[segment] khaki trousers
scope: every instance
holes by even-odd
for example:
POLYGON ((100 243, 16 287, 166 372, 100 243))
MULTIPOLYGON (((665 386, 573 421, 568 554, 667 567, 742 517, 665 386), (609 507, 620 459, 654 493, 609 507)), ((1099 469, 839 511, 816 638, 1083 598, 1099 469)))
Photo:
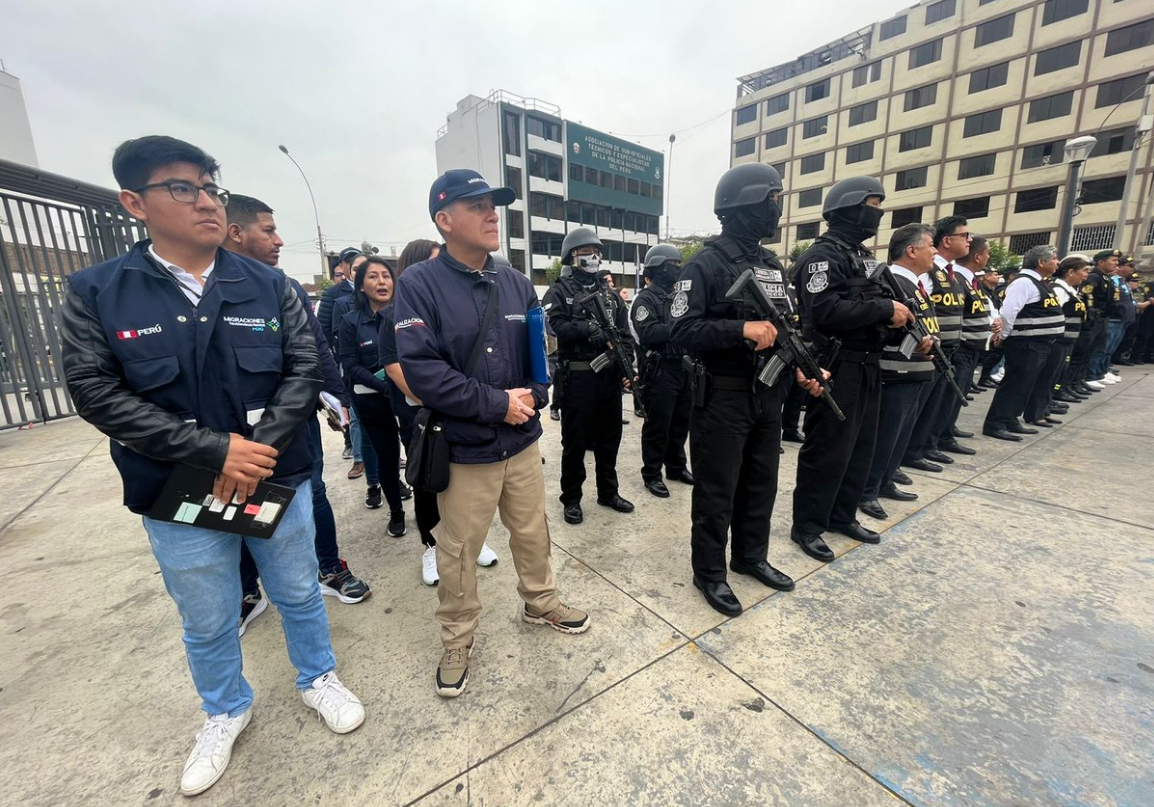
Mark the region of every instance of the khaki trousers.
POLYGON ((510 548, 518 579, 518 592, 525 603, 538 615, 557 608, 559 601, 550 563, 551 545, 544 507, 544 482, 538 443, 533 444, 508 460, 485 464, 451 464, 449 487, 437 497, 442 520, 435 529, 439 605, 436 612, 444 647, 465 647, 471 642, 482 608, 477 591, 476 562, 498 508, 503 525, 510 531, 510 548))

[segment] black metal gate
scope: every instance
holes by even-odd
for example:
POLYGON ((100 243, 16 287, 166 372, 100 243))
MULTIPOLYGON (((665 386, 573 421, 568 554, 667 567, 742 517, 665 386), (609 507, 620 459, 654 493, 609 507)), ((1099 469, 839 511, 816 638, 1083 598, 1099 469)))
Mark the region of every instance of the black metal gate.
POLYGON ((125 252, 146 235, 144 225, 121 209, 116 192, 0 159, 0 430, 76 414, 64 385, 59 322, 67 275, 125 252))

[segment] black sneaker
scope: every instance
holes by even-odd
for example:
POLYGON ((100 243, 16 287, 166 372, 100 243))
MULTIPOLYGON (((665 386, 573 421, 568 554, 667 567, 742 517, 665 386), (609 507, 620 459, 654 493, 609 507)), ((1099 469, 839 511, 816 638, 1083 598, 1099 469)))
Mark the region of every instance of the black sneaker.
POLYGON ((238 625, 238 632, 239 636, 243 636, 249 624, 267 610, 268 604, 259 591, 254 594, 249 594, 244 596, 242 600, 238 625))
POLYGON ((341 559, 337 568, 327 574, 318 572, 318 579, 322 595, 336 597, 340 602, 348 604, 358 603, 371 596, 371 591, 368 585, 353 575, 345 561, 341 559))
POLYGON ((403 501, 412 499, 413 495, 413 489, 403 482, 400 482, 400 496, 403 501))
POLYGON ((381 507, 383 502, 382 490, 380 484, 369 485, 367 489, 365 503, 366 508, 371 509, 377 509, 381 507))
POLYGON ((387 526, 387 531, 390 536, 399 538, 405 535, 407 531, 405 516, 405 512, 401 510, 390 511, 390 519, 387 526))

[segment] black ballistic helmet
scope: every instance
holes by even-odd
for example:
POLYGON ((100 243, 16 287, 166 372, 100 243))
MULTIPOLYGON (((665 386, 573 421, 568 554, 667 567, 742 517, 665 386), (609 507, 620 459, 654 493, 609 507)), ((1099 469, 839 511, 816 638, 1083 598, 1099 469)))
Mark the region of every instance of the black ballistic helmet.
POLYGON ((595 246, 599 249, 603 249, 603 245, 594 230, 586 227, 579 227, 570 231, 565 235, 562 245, 562 253, 561 264, 566 265, 573 265, 573 251, 584 246, 595 246))
POLYGON ((714 212, 719 215, 737 208, 763 203, 772 193, 783 191, 783 184, 780 175, 776 169, 766 163, 746 163, 732 168, 723 174, 716 187, 715 194, 714 212))
POLYGON ((859 208, 870 196, 879 196, 884 201, 886 195, 883 186, 877 178, 863 176, 848 178, 835 183, 826 194, 822 210, 823 218, 828 221, 835 211, 859 208))
POLYGON ((659 267, 667 261, 675 261, 679 262, 683 259, 680 250, 675 246, 668 244, 659 244, 652 247, 645 253, 644 264, 645 269, 651 269, 659 267))

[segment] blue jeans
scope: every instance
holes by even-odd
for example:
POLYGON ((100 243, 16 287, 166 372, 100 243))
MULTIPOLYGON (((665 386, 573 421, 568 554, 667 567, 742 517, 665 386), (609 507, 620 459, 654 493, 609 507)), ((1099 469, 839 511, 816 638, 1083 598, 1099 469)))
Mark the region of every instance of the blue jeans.
POLYGON ((261 539, 142 518, 167 589, 182 617, 186 653, 193 681, 202 700, 202 708, 208 715, 227 714, 232 718, 243 713, 251 706, 254 693, 242 673, 241 645, 237 625, 241 588, 237 569, 243 540, 258 564, 267 594, 281 615, 290 660, 298 670, 297 689, 305 689, 335 666, 327 616, 318 584, 310 482, 297 485, 296 494, 271 539, 261 539))
POLYGON ((1094 380, 1101 380, 1109 368, 1111 357, 1124 337, 1125 328, 1120 320, 1107 320, 1105 341, 1100 351, 1095 354, 1091 361, 1089 377, 1094 380))
POLYGON ((354 407, 350 406, 349 410, 351 442, 354 462, 364 462, 367 480, 370 484, 379 484, 378 461, 374 447, 362 428, 359 416, 354 407))

